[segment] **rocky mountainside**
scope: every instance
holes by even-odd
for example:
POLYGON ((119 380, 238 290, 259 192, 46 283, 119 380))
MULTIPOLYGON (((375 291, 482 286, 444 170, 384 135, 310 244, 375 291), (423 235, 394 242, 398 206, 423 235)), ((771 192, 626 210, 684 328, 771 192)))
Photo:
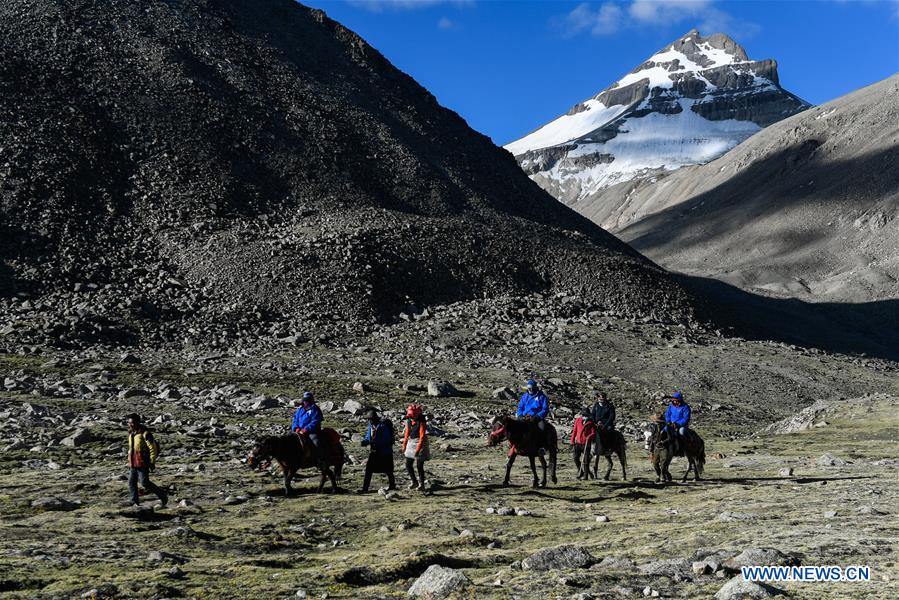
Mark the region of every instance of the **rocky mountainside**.
POLYGON ((249 1, 11 0, 0 5, 0 32, 5 56, 0 65, 0 175, 0 333, 39 343, 104 340, 228 344, 249 335, 297 341, 313 330, 348 331, 363 324, 414 316, 430 305, 504 294, 546 293, 584 309, 679 321, 695 314, 691 298, 661 270, 581 216, 558 203, 527 179, 511 156, 494 145, 353 33, 319 12, 287 0, 249 1))
MULTIPOLYGON (((808 108, 809 104, 780 87, 775 60, 752 61, 734 40, 720 33, 705 37, 692 30, 655 54, 630 73, 593 97, 576 105, 565 114, 524 137, 505 146, 516 158, 531 178, 561 201, 568 204, 585 201, 611 185, 640 178, 649 178, 684 166, 705 163, 723 154, 764 127, 808 108)), ((604 197, 610 211, 616 208, 614 200, 604 197)))
MULTIPOLYGON (((615 233, 663 265, 682 272, 713 277, 757 293, 828 303, 879 303, 899 297, 899 74, 771 126, 712 163, 680 170, 654 182, 623 184, 605 191, 608 195, 625 199, 614 216, 605 211, 603 199, 576 205, 579 210, 599 222, 616 222, 615 233)), ((879 323, 896 322, 895 308, 877 317, 879 323)))

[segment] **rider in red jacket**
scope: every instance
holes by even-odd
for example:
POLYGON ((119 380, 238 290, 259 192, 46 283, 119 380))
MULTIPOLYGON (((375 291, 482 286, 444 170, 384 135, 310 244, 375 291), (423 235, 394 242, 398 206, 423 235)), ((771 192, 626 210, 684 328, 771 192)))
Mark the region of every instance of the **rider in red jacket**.
POLYGON ((578 474, 577 479, 585 479, 589 477, 590 471, 590 449, 595 441, 596 433, 596 427, 589 409, 585 408, 580 416, 575 419, 570 440, 571 445, 573 446, 574 458, 575 463, 578 469, 578 474), (583 465, 580 459, 583 453, 583 465))

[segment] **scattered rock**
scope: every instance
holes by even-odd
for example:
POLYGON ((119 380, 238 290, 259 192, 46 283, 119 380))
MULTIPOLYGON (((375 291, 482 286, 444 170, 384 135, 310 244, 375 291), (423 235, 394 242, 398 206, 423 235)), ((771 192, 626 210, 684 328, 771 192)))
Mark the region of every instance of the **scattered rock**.
POLYGON ((769 585, 755 582, 750 582, 743 579, 742 575, 738 575, 726 583, 715 595, 715 600, 749 600, 762 599, 780 595, 782 591, 769 585))
POLYGON ((79 447, 91 442, 96 439, 92 432, 87 429, 78 429, 71 435, 62 439, 60 443, 65 446, 72 447, 79 447))
POLYGON ((280 403, 277 398, 266 396, 263 395, 252 399, 255 400, 251 406, 251 410, 262 410, 274 408, 278 407, 280 403))
POLYGON ((745 550, 738 555, 725 561, 724 565, 729 569, 736 571, 745 566, 768 565, 789 566, 798 565, 799 561, 797 557, 786 554, 776 549, 768 548, 754 548, 745 550))
POLYGON ((37 510, 48 511, 70 511, 79 508, 80 504, 57 497, 44 497, 33 500, 29 506, 37 510))
POLYGON ((824 454, 816 460, 817 466, 842 466, 846 464, 845 460, 835 457, 829 454, 824 454))
POLYGON ((458 395, 458 391, 451 383, 444 381, 428 381, 427 391, 428 395, 434 397, 450 397, 458 395))
POLYGON ((556 547, 542 549, 523 560, 521 565, 524 570, 545 571, 556 569, 587 567, 596 562, 595 558, 585 549, 579 546, 571 545, 561 545, 556 547))
POLYGON ((671 577, 684 575, 691 573, 691 564, 688 560, 680 558, 674 558, 672 559, 665 559, 653 561, 638 566, 639 572, 650 575, 662 575, 671 577))
POLYGON ((357 381, 353 385, 352 389, 356 392, 362 394, 363 394, 371 390, 368 386, 362 382, 357 381))
POLYGON ((446 597, 456 591, 463 589, 471 583, 470 579, 460 571, 434 564, 428 567, 426 571, 415 581, 408 591, 407 595, 426 598, 430 600, 437 600, 446 597))
POLYGON ((359 402, 355 400, 347 400, 343 406, 342 411, 348 413, 352 415, 357 416, 363 413, 365 409, 363 405, 359 402))

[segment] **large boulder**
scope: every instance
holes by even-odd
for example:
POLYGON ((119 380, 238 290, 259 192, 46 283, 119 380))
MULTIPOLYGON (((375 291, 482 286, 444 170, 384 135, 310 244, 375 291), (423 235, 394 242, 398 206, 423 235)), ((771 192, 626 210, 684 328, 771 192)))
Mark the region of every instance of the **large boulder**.
POLYGON ((521 567, 526 570, 545 571, 557 569, 574 568, 583 568, 591 565, 597 561, 587 550, 579 546, 571 545, 562 545, 555 547, 542 549, 521 561, 521 567))
POLYGON ((426 571, 415 581, 408 591, 408 595, 425 598, 429 600, 436 600, 447 597, 454 592, 462 589, 471 583, 470 579, 460 571, 435 564, 428 567, 426 571))
POLYGON ((725 561, 724 566, 729 569, 736 571, 747 566, 767 566, 771 565, 784 566, 791 566, 799 564, 799 559, 795 556, 786 554, 776 549, 768 548, 753 548, 745 550, 738 555, 725 561))
POLYGON ((748 581, 746 582, 741 575, 733 578, 724 585, 714 596, 716 600, 753 600, 769 598, 778 595, 782 594, 782 591, 766 584, 748 581))
POLYGON ((455 396, 459 393, 454 386, 448 382, 444 381, 428 381, 427 391, 428 395, 434 397, 448 397, 455 396))
POLYGON ((355 400, 347 400, 343 406, 342 411, 354 415, 358 415, 362 414, 365 410, 363 404, 355 400))
POLYGON ((90 430, 81 428, 77 430, 71 435, 61 440, 62 445, 70 447, 78 447, 91 442, 96 439, 92 432, 90 430))

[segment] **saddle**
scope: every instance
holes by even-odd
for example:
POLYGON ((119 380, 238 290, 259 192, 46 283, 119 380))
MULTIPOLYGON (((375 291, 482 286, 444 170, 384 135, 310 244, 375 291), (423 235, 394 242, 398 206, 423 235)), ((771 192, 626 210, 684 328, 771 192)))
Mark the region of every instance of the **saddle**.
MULTIPOLYGON (((319 451, 321 458, 329 459, 334 458, 335 450, 341 441, 340 433, 332 428, 322 428, 319 434, 319 451)), ((298 432, 294 432, 298 439, 304 452, 311 441, 307 435, 298 432)))

